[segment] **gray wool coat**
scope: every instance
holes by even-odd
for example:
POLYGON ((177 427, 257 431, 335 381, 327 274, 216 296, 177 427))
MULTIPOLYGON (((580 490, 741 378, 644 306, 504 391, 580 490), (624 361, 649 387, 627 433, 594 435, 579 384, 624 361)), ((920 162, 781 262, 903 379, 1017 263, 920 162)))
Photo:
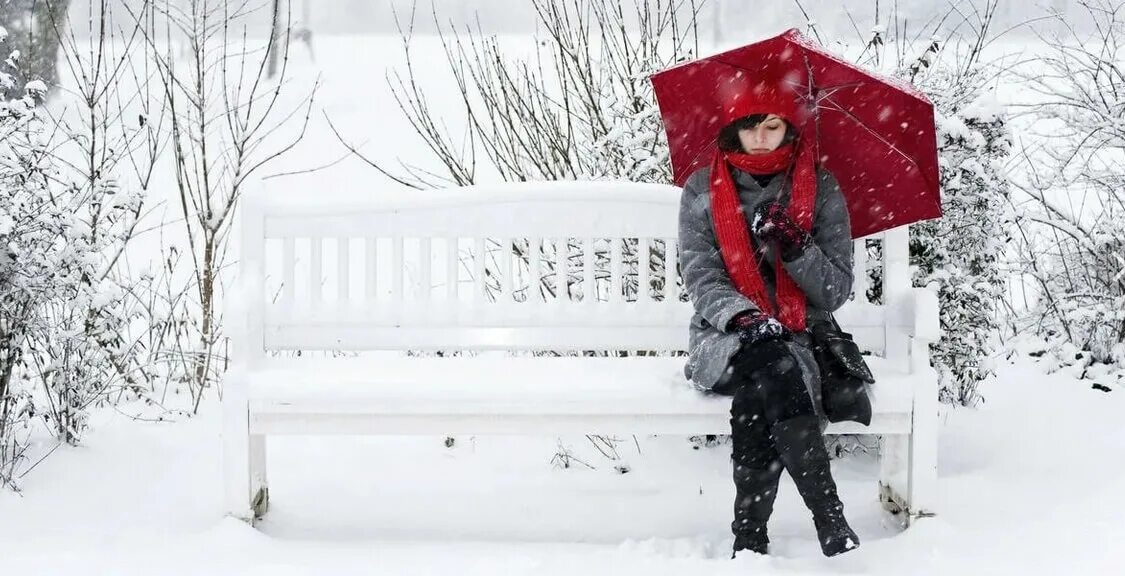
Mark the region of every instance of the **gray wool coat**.
MULTIPOLYGON (((689 328, 689 356, 684 375, 697 387, 708 391, 729 374, 728 364, 740 346, 737 333, 725 331, 729 321, 738 313, 758 307, 734 288, 718 248, 711 211, 709 168, 703 168, 692 174, 684 184, 679 217, 680 256, 679 262, 686 289, 695 310, 689 328)), ((806 295, 808 324, 829 321, 830 313, 840 308, 849 298, 853 283, 853 247, 850 224, 845 200, 834 177, 828 171, 818 170, 816 199, 811 233, 814 241, 796 260, 782 263, 786 270, 806 295)), ((776 175, 763 187, 749 174, 734 168, 732 172, 748 227, 757 207, 780 198, 787 206, 790 191, 787 177, 776 175)), ((822 415, 819 372, 806 333, 799 333, 788 343, 802 369, 806 385, 818 413, 822 415)), ((759 249, 758 256, 764 259, 760 269, 770 297, 776 306, 775 255, 773 250, 759 249)), ((764 245, 755 238, 755 245, 764 245)))

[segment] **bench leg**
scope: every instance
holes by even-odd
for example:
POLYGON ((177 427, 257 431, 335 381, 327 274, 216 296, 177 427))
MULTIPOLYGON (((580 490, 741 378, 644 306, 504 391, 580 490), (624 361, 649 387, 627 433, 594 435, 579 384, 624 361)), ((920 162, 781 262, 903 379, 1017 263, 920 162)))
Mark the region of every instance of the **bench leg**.
POLYGON ((225 509, 228 515, 250 522, 254 519, 254 514, 251 507, 250 440, 248 425, 248 405, 244 402, 238 402, 228 394, 223 401, 223 427, 222 431, 224 492, 225 509))
POLYGON ((250 499, 250 503, 255 519, 260 518, 268 511, 269 503, 269 498, 267 474, 266 447, 266 435, 249 435, 250 499))
POLYGON ((924 423, 925 418, 916 418, 914 432, 909 439, 909 460, 908 503, 911 520, 934 515, 937 478, 937 417, 935 413, 930 421, 924 423))
POLYGON ((918 364, 913 371, 920 375, 915 380, 912 432, 909 438, 909 479, 907 489, 908 507, 910 520, 933 515, 936 510, 938 435, 939 428, 938 413, 938 397, 936 375, 928 367, 928 343, 912 339, 912 361, 918 364))
POLYGON ((897 435, 884 435, 880 437, 879 499, 882 505, 890 514, 899 515, 909 507, 907 498, 909 481, 907 464, 909 459, 908 448, 909 436, 897 435))
POLYGON ((224 499, 226 514, 251 523, 265 513, 268 507, 268 490, 266 484, 266 446, 265 437, 259 435, 251 436, 249 428, 249 405, 242 382, 237 379, 235 372, 224 385, 222 434, 224 499))

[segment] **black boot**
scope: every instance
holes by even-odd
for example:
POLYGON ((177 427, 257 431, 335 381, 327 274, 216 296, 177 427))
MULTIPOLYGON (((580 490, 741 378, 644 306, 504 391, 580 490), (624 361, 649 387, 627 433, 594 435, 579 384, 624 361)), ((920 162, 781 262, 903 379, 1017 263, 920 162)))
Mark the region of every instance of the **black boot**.
POLYGON ((767 523, 772 513, 782 470, 782 464, 776 461, 765 469, 756 469, 737 464, 734 465, 734 478, 736 493, 732 531, 735 537, 732 558, 740 551, 747 550, 763 555, 767 554, 769 541, 767 533, 767 523))
POLYGON ((785 467, 791 475, 802 498, 812 514, 820 545, 825 556, 834 556, 858 547, 859 539, 847 523, 843 513, 843 506, 838 496, 836 486, 831 476, 829 458, 816 416, 800 416, 776 423, 771 430, 776 448, 785 467))

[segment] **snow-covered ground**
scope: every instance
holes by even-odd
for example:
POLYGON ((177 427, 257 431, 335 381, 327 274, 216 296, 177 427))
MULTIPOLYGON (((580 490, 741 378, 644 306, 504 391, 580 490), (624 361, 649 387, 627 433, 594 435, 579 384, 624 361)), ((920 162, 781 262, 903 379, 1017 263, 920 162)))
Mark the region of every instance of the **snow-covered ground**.
MULTIPOLYGON (((1118 574, 1125 560, 1125 493, 1119 487, 1125 475, 1125 398, 1120 389, 1105 394, 1065 374, 1046 375, 1026 358, 1000 365, 998 378, 982 387, 988 401, 978 410, 953 410, 942 418, 939 470, 939 513, 904 532, 876 504, 875 461, 861 456, 836 463, 836 475, 849 516, 864 542, 858 551, 832 560, 821 558, 808 514, 787 477, 770 527, 775 555, 729 560, 731 505, 729 446, 697 450, 681 437, 627 439, 617 448, 631 471, 622 475, 582 437, 561 440, 598 469, 552 467, 556 438, 462 438, 450 449, 438 438, 283 438, 269 444, 272 510, 257 530, 221 515, 219 407, 211 397, 197 418, 171 423, 133 421, 112 410, 99 412, 81 448, 61 448, 22 478, 23 495, 0 491, 0 573, 7 574, 612 574, 620 576, 670 574, 1118 574)), ((299 88, 320 72, 324 82, 309 135, 290 158, 262 174, 305 169, 334 162, 346 151, 335 142, 320 109, 373 159, 417 161, 423 153, 385 88, 384 71, 400 58, 398 38, 318 38, 316 65, 295 54, 299 88)), ((396 187, 353 157, 318 173, 268 179, 270 187, 316 193, 341 187, 380 189, 396 187)), ((433 81, 427 93, 451 108, 458 104, 451 86, 433 81)), ((442 76, 434 49, 421 60, 435 77, 442 76)))
POLYGON ((1026 360, 1017 360, 987 386, 988 402, 979 409, 946 412, 941 425, 938 516, 922 520, 903 533, 875 500, 875 462, 862 457, 836 462, 835 471, 849 515, 864 544, 857 552, 832 559, 820 557, 810 519, 786 476, 771 527, 775 555, 729 560, 731 500, 729 446, 695 450, 684 437, 642 438, 621 443, 619 452, 632 471, 621 475, 581 437, 561 440, 598 469, 551 467, 555 438, 460 437, 451 449, 436 437, 344 438, 283 438, 270 443, 272 510, 258 530, 222 516, 217 405, 206 406, 198 419, 160 424, 131 421, 112 411, 100 413, 84 447, 61 449, 24 478, 24 495, 0 494, 0 554, 7 574, 592 574, 637 575, 676 574, 1117 574, 1125 560, 1125 493, 1119 487, 1125 471, 1124 395, 1100 392, 1063 374, 1047 375, 1026 360))

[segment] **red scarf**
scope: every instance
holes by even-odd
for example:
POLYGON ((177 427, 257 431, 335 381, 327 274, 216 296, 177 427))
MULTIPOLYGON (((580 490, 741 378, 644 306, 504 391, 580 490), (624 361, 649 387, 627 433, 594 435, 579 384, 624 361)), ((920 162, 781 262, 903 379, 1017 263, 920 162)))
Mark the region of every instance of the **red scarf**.
POLYGON ((711 197, 712 215, 720 251, 729 274, 737 290, 756 304, 763 312, 775 317, 791 331, 804 331, 806 324, 806 299, 804 293, 783 267, 780 250, 775 247, 777 301, 779 312, 775 310, 761 275, 747 222, 729 166, 733 166, 754 175, 765 175, 792 170, 791 198, 787 213, 805 230, 811 229, 816 192, 814 154, 809 141, 796 148, 791 142, 769 153, 753 155, 716 151, 711 168, 711 197))

